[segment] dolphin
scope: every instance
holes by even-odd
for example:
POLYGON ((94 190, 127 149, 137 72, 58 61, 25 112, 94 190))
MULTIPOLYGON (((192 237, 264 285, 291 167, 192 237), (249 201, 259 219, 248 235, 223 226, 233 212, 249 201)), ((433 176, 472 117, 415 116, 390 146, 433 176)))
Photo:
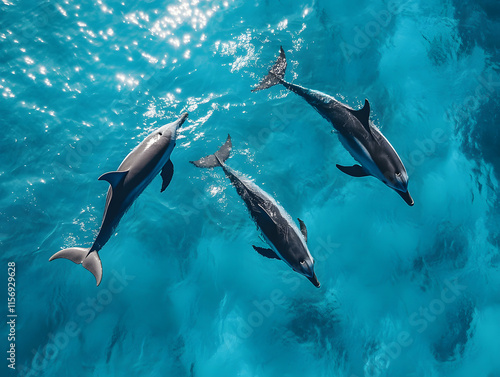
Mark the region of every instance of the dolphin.
POLYGON ((321 116, 331 123, 342 144, 352 156, 361 165, 346 166, 336 165, 338 169, 347 174, 354 177, 374 176, 399 194, 408 205, 413 206, 414 202, 408 190, 408 174, 400 158, 394 148, 378 129, 372 125, 369 119, 370 113, 370 104, 366 98, 363 109, 355 110, 346 105, 339 102, 331 96, 318 91, 305 88, 285 81, 284 78, 287 65, 285 53, 281 46, 279 57, 269 72, 251 92, 266 89, 279 84, 305 99, 310 105, 316 109, 321 116))
POLYGON ((263 256, 272 259, 281 259, 295 271, 309 279, 315 287, 321 287, 314 271, 314 260, 310 253, 306 244, 307 240, 307 229, 305 223, 299 219, 300 231, 288 213, 267 193, 250 180, 240 175, 224 163, 229 157, 232 146, 231 138, 228 134, 226 142, 216 153, 205 157, 197 161, 189 161, 196 166, 202 168, 208 168, 221 167, 246 205, 249 212, 270 248, 264 248, 252 245, 254 249, 263 256))
POLYGON ((136 199, 152 181, 157 174, 161 171, 162 182, 161 193, 168 187, 173 175, 173 165, 170 159, 171 154, 176 143, 178 129, 186 120, 188 113, 184 113, 175 121, 158 128, 150 134, 136 147, 125 158, 116 171, 103 174, 97 179, 107 181, 110 185, 107 195, 102 223, 98 234, 93 244, 90 248, 75 247, 64 249, 52 255, 49 261, 60 258, 69 259, 75 263, 80 264, 94 275, 98 287, 102 279, 102 265, 98 253, 110 238, 122 217, 136 199))

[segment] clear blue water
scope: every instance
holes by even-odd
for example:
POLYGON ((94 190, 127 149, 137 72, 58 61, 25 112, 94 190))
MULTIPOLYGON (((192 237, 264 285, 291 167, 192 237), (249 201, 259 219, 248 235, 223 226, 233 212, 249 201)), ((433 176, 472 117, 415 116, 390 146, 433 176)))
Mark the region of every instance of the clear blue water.
MULTIPOLYGON (((17 262, 17 307, 16 372, 9 370, 5 359, 1 376, 317 376, 500 376, 499 217, 498 179, 499 171, 500 6, 493 0, 408 0, 397 10, 386 1, 297 0, 267 1, 45 1, 3 0, 0 6, 0 116, 2 127, 0 166, 1 264, 5 282, 8 260, 17 262), (264 92, 249 93, 278 54, 282 44, 289 60, 287 80, 334 95, 355 108, 369 98, 374 120, 399 153, 410 174, 410 189, 416 204, 411 208, 375 178, 354 179, 341 173, 334 166, 353 162, 325 121, 300 98, 277 87, 264 92), (122 220, 116 234, 100 252, 105 275, 99 288, 86 270, 67 261, 47 262, 53 253, 67 246, 90 246, 100 225, 107 185, 96 178, 116 168, 133 147, 152 129, 175 118, 183 111, 191 113, 172 156, 176 174, 166 192, 160 194, 161 178, 155 179, 122 220), (215 151, 230 132, 235 150, 228 164, 249 176, 279 201, 294 218, 301 217, 308 224, 310 249, 316 259, 316 272, 323 287, 317 289, 282 263, 260 257, 250 245, 264 246, 244 206, 220 170, 199 170, 187 162, 215 151)), ((4 323, 0 343, 7 350, 7 330, 4 323)), ((8 298, 2 287, 2 303, 8 298)))

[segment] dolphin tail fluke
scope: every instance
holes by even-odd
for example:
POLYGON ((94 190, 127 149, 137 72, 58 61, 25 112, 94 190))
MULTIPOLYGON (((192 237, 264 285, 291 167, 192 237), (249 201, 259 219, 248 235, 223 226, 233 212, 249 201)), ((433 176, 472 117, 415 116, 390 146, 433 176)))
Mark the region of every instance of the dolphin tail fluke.
POLYGON ((102 265, 97 251, 92 251, 88 248, 73 247, 75 248, 70 248, 64 249, 54 254, 49 260, 50 261, 61 258, 68 259, 77 264, 82 264, 82 266, 93 274, 96 280, 97 286, 100 284, 102 277, 102 265))
POLYGON ((270 70, 267 76, 262 79, 258 86, 251 91, 253 92, 269 88, 275 85, 279 84, 283 82, 287 64, 285 53, 282 47, 280 47, 280 55, 276 62, 270 70))
POLYGON ((228 159, 230 155, 231 147, 232 149, 232 144, 230 135, 229 134, 225 143, 215 154, 209 155, 200 159, 196 161, 189 161, 194 165, 201 168, 212 168, 222 166, 222 163, 228 159))

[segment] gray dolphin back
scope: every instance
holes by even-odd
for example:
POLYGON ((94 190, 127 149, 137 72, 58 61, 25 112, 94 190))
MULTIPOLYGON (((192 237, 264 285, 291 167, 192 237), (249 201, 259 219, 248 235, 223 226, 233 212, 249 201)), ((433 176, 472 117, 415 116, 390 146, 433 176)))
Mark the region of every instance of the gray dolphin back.
POLYGON ((285 71, 286 73, 287 63, 285 53, 282 47, 280 47, 280 55, 275 63, 268 73, 261 81, 258 86, 251 91, 253 92, 269 88, 275 85, 282 83, 284 79, 285 71))
POLYGON ((212 168, 222 166, 222 163, 226 161, 229 157, 232 146, 231 138, 229 133, 225 144, 221 146, 219 150, 215 153, 202 158, 196 161, 189 161, 194 165, 201 168, 212 168))

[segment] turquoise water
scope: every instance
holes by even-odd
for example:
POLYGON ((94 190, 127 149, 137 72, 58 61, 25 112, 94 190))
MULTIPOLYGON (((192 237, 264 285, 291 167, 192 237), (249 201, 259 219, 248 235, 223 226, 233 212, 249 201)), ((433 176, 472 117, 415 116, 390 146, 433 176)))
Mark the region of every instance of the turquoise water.
MULTIPOLYGON (((500 171, 498 113, 500 98, 500 7, 496 1, 406 1, 397 7, 386 1, 191 1, 93 2, 4 0, 0 5, 0 117, 2 126, 0 182, 2 267, 15 261, 17 286, 16 371, 2 364, 2 375, 35 376, 338 376, 500 376, 499 217, 498 179, 500 171), (305 101, 279 87, 256 93, 250 92, 284 46, 289 63, 286 79, 328 93, 356 108, 369 98, 373 120, 398 151, 409 173, 415 207, 408 207, 401 198, 374 178, 355 179, 341 173, 334 165, 354 162, 325 121, 305 101), (150 131, 185 112, 191 113, 171 157, 176 170, 171 185, 160 195, 161 178, 155 179, 124 217, 116 232, 100 253, 105 274, 99 288, 88 271, 67 261, 47 262, 52 253, 69 246, 90 246, 98 231, 108 186, 96 178, 117 168, 123 159, 150 131), (188 163, 216 150, 231 133, 234 151, 228 164, 248 176, 280 202, 294 218, 300 217, 308 226, 310 248, 322 286, 318 290, 282 262, 261 258, 250 245, 264 245, 244 206, 221 170, 200 170, 188 163)), ((6 325, 0 343, 8 350, 6 325)), ((4 286, 2 303, 8 301, 4 286)))

